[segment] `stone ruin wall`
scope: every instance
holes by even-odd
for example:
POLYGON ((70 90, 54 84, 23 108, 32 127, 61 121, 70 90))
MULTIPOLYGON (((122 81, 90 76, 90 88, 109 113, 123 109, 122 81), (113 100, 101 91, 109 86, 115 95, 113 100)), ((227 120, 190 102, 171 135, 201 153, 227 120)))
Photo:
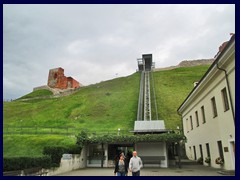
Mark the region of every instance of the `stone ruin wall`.
POLYGON ((213 63, 215 59, 202 59, 198 60, 185 60, 179 63, 178 66, 181 67, 188 67, 202 65, 209 65, 213 63))
POLYGON ((65 96, 66 96, 75 92, 81 87, 83 87, 83 85, 71 77, 66 77, 64 74, 64 69, 60 67, 59 68, 51 69, 49 71, 48 81, 47 85, 40 86, 38 87, 34 87, 33 90, 34 91, 42 89, 48 90, 52 92, 54 97, 65 96))
POLYGON ((214 61, 216 59, 201 59, 197 60, 185 60, 181 61, 178 65, 174 66, 167 67, 161 68, 155 68, 154 72, 155 71, 169 70, 181 67, 189 67, 203 65, 211 65, 214 61))
MULTIPOLYGON (((168 70, 169 70, 181 67, 188 67, 202 65, 211 65, 214 61, 221 53, 224 49, 228 43, 230 41, 226 41, 221 44, 221 46, 219 46, 217 54, 213 57, 215 58, 208 59, 204 59, 192 60, 184 60, 177 65, 175 66, 166 67, 162 68, 156 68, 155 71, 168 70)), ((234 34, 235 33, 230 33, 230 36, 233 36, 234 34)))
POLYGON ((67 77, 67 88, 79 88, 81 86, 80 83, 71 77, 67 77))
POLYGON ((80 83, 71 77, 66 77, 64 74, 64 69, 60 68, 56 68, 54 69, 50 69, 49 71, 48 82, 48 86, 51 88, 63 89, 74 88, 78 88, 80 87, 80 83))

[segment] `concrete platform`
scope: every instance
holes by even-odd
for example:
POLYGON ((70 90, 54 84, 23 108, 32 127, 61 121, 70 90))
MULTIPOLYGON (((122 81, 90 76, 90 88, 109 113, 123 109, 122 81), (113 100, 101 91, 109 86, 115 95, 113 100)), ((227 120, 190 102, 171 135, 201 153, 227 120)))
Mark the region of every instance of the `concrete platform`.
MULTIPOLYGON (((183 165, 181 169, 177 168, 178 167, 170 168, 145 168, 141 169, 141 176, 224 176, 224 175, 217 172, 221 169, 216 169, 211 167, 207 167, 202 165, 183 165)), ((58 176, 113 176, 114 168, 85 168, 87 169, 82 169, 73 171, 68 173, 59 174, 58 176)), ((131 176, 131 172, 127 175, 131 176)))

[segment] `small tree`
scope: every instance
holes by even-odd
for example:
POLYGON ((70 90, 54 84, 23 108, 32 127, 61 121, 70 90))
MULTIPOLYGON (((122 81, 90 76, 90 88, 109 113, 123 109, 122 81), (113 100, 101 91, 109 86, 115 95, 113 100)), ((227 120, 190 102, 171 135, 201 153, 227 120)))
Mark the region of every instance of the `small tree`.
POLYGON ((77 135, 76 136, 77 140, 76 144, 82 148, 86 142, 88 138, 88 136, 87 131, 83 130, 77 135))

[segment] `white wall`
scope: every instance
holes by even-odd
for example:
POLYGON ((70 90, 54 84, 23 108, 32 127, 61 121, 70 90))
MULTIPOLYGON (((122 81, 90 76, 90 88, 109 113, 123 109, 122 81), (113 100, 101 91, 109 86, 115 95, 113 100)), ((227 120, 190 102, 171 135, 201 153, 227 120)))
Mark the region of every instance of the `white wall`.
MULTIPOLYGON (((234 149, 231 143, 235 143, 235 126, 232 113, 229 94, 228 95, 229 106, 230 110, 224 111, 223 100, 221 91, 224 87, 228 90, 225 75, 223 71, 218 70, 210 76, 207 83, 199 87, 199 90, 195 96, 190 100, 188 105, 184 109, 182 113, 183 124, 184 128, 184 133, 187 138, 186 149, 186 153, 189 159, 194 159, 193 145, 196 147, 196 154, 198 159, 200 156, 200 150, 199 145, 202 144, 203 154, 203 160, 207 156, 206 143, 209 143, 210 148, 211 162, 211 166, 217 168, 223 168, 227 170, 235 170, 235 160, 234 149), (225 162, 223 167, 215 163, 215 159, 219 157, 219 153, 217 141, 222 140, 223 153, 225 162), (217 109, 218 117, 213 117, 212 107, 211 100, 212 97, 215 97, 217 109), (203 124, 202 121, 201 106, 204 106, 205 111, 206 123, 203 124), (195 111, 198 111, 199 121, 199 125, 197 128, 196 122, 195 111), (192 116, 193 122, 193 130, 191 130, 190 120, 190 116, 192 116)), ((223 64, 221 64, 223 68, 227 70, 229 79, 230 89, 232 95, 233 105, 234 112, 235 110, 235 58, 234 54, 230 54, 232 55, 227 56, 227 61, 223 64)))
MULTIPOLYGON (((168 167, 167 156, 166 143, 164 142, 147 142, 145 143, 137 143, 135 144, 135 148, 138 153, 138 155, 141 159, 141 156, 165 156, 165 160, 162 160, 161 163, 160 167, 168 167)), ((159 165, 155 165, 157 164, 153 165, 149 165, 151 166, 155 166, 159 167, 159 165)))
POLYGON ((81 152, 81 154, 72 154, 72 158, 70 159, 61 159, 60 167, 56 168, 52 168, 48 170, 48 172, 47 176, 52 176, 63 173, 69 172, 77 169, 86 168, 87 157, 86 156, 86 150, 87 150, 86 146, 84 146, 81 152))

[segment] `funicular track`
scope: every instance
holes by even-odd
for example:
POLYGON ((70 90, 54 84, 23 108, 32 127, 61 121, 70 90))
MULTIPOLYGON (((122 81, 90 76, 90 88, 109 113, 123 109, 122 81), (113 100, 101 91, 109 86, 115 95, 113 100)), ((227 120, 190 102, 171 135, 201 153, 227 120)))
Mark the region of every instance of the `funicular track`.
POLYGON ((153 95, 152 99, 154 102, 156 117, 154 118, 158 118, 157 107, 155 92, 153 77, 151 70, 142 70, 141 73, 140 85, 139 94, 138 109, 137 120, 151 121, 152 120, 151 101, 151 93, 152 91, 153 95), (151 87, 151 85, 150 82, 153 83, 151 87), (152 86, 152 90, 151 88, 152 86))

